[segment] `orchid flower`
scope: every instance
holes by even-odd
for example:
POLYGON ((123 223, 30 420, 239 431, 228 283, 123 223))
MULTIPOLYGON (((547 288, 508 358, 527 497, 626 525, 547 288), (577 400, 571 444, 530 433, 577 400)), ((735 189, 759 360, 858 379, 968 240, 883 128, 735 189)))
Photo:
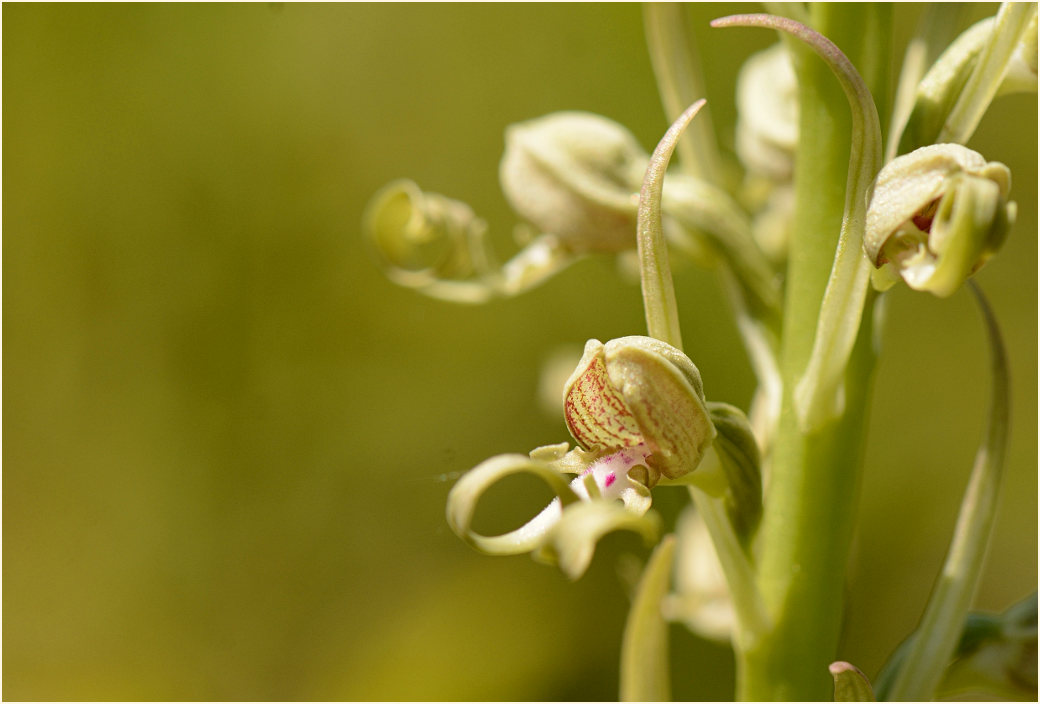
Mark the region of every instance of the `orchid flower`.
POLYGON ((607 532, 624 529, 636 531, 651 541, 657 537, 658 521, 651 509, 651 488, 661 481, 677 481, 695 471, 717 434, 705 401, 700 375, 695 365, 681 351, 654 338, 634 336, 608 341, 589 340, 578 366, 564 387, 563 402, 566 424, 578 446, 568 451, 568 442, 537 448, 528 455, 509 454, 492 457, 465 474, 454 486, 448 500, 447 518, 454 531, 477 549, 490 554, 514 554, 530 552, 540 560, 557 564, 572 580, 581 576, 590 562, 598 539, 607 532), (545 480, 557 496, 522 527, 501 536, 482 536, 470 528, 480 496, 501 478, 527 472, 545 480))

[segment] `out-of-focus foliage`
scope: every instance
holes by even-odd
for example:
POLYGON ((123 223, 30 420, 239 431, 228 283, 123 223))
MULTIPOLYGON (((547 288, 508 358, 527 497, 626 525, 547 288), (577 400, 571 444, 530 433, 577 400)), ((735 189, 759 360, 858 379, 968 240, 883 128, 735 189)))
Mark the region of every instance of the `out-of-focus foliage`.
MULTIPOLYGON (((505 125, 561 109, 590 110, 625 124, 648 150, 666 129, 645 51, 639 9, 631 5, 119 5, 9 5, 4 8, 3 222, 4 366, 4 696, 11 699, 611 699, 617 692, 617 661, 627 602, 626 555, 648 556, 637 537, 610 536, 600 548, 588 574, 575 585, 525 557, 488 561, 460 542, 446 527, 443 504, 454 476, 488 456, 568 437, 561 418, 542 414, 536 397, 542 358, 556 346, 644 333, 640 295, 606 260, 591 259, 523 297, 474 308, 444 305, 387 282, 360 234, 363 205, 381 185, 402 175, 475 207, 505 251, 514 220, 496 182, 505 125)), ((892 292, 867 456, 860 536, 849 583, 848 634, 840 656, 872 674, 917 618, 942 557, 983 419, 985 346, 967 294, 940 301, 899 290, 892 292)), ((1010 166, 1020 215, 1004 249, 979 275, 1006 329, 1015 386, 1015 424, 1002 512, 977 605, 998 612, 1036 585, 1036 96, 1000 98, 969 146, 1010 166)), ((747 407, 753 384, 714 278, 690 268, 676 275, 687 352, 702 371, 707 396, 747 407)), ((709 108, 725 143, 733 144, 735 76, 746 55, 773 42, 769 34, 711 32, 707 20, 751 6, 695 5, 689 15, 707 72, 709 108)), ((677 698, 729 698, 731 655, 676 628, 672 650, 677 698)), ((512 495, 489 496, 486 521, 516 525, 545 489, 519 480, 512 495)), ((921 8, 898 7, 899 47, 921 8)), ((664 496, 657 506, 670 524, 678 507, 664 496)))

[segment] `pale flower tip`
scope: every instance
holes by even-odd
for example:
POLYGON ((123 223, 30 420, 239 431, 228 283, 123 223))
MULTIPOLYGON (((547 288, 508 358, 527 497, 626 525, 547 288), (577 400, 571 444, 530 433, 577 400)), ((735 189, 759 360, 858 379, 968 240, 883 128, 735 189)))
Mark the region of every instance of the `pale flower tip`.
POLYGON ((868 702, 877 701, 869 680, 863 672, 849 662, 838 661, 830 664, 828 669, 834 680, 834 702, 868 702))
POLYGON ((838 675, 852 671, 858 671, 856 667, 845 661, 836 661, 838 662, 831 663, 828 668, 830 673, 833 675, 838 675))

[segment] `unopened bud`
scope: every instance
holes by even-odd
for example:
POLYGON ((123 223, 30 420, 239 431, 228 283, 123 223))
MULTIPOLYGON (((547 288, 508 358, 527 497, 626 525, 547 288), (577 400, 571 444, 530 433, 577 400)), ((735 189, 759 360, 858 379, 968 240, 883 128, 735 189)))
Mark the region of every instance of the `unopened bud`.
POLYGON ((487 225, 467 204, 436 193, 424 192, 413 181, 402 179, 388 184, 371 198, 364 216, 364 229, 373 243, 388 276, 400 285, 419 290, 429 295, 459 302, 477 303, 488 299, 494 292, 493 269, 486 241, 487 225))
POLYGON ((619 124, 597 115, 581 112, 560 112, 510 126, 506 132, 506 150, 500 166, 500 180, 504 193, 514 210, 542 232, 553 235, 573 253, 616 252, 634 248, 636 240, 637 195, 649 158, 632 134, 619 124))
POLYGON ((797 142, 799 117, 796 76, 787 50, 781 43, 750 56, 741 69, 737 83, 738 121, 736 131, 736 148, 739 158, 751 172, 760 173, 779 180, 790 179, 793 170, 794 154, 797 142))

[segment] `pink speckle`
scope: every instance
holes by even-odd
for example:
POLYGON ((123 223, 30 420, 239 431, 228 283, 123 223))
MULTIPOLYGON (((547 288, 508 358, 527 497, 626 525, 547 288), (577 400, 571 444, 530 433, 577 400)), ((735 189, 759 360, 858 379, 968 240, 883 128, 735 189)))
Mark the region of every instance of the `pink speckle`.
POLYGON ((605 476, 604 483, 604 488, 609 488, 616 480, 616 476, 614 472, 610 472, 605 476))

